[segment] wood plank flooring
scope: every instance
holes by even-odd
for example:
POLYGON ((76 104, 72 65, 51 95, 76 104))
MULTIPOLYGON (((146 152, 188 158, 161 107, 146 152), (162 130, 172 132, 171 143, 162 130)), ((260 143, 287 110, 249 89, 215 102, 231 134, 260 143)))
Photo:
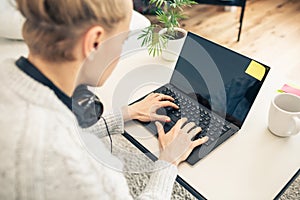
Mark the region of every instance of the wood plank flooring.
MULTIPOLYGON (((236 42, 238 32, 240 11, 239 7, 234 11, 224 11, 224 6, 219 6, 199 4, 185 9, 185 12, 190 18, 181 21, 181 26, 186 30, 191 31, 217 43, 258 60, 272 67, 287 67, 287 63, 291 69, 295 67, 300 67, 300 0, 247 0, 240 42, 236 42)), ((148 16, 152 23, 156 21, 154 16, 148 16)))

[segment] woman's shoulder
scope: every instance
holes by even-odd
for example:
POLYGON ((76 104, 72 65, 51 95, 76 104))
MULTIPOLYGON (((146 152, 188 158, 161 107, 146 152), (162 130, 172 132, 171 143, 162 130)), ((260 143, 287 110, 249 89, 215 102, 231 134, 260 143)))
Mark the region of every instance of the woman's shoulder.
POLYGON ((0 118, 1 130, 2 134, 8 134, 12 135, 16 134, 20 134, 27 131, 34 132, 40 132, 47 129, 50 131, 51 127, 59 126, 64 127, 69 123, 73 123, 72 114, 68 111, 51 90, 35 82, 28 77, 17 68, 13 59, 9 59, 0 63, 0 92, 1 96, 0 101, 0 109, 1 113, 0 118))
POLYGON ((9 58, 5 57, 0 59, 0 86, 2 97, 3 95, 3 93, 10 92, 9 88, 12 86, 12 82, 14 82, 14 79, 19 78, 19 82, 22 78, 21 76, 20 78, 20 74, 15 63, 16 61, 17 60, 13 58, 9 58))

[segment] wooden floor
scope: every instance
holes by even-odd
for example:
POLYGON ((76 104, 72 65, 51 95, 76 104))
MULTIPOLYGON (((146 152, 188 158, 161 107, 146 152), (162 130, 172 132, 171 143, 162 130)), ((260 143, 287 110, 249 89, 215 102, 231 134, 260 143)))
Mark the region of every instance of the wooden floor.
MULTIPOLYGON (((194 5, 193 7, 185 9, 185 13, 189 16, 189 19, 181 21, 181 26, 185 29, 193 32, 227 47, 264 63, 272 67, 287 67, 287 65, 292 68, 296 67, 300 67, 300 0, 247 0, 246 8, 243 23, 241 38, 240 42, 236 42, 239 24, 240 8, 237 8, 236 11, 224 11, 224 7, 220 6, 206 5, 194 5)), ((152 16, 149 20, 155 21, 152 16)), ((300 75, 297 75, 298 76, 300 80, 300 75)))

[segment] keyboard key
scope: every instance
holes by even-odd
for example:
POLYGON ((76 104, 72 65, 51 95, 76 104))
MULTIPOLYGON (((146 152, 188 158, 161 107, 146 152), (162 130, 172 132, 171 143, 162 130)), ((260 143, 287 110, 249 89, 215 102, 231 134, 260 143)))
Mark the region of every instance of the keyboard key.
POLYGON ((215 133, 216 132, 210 131, 209 134, 211 136, 213 136, 215 133))
POLYGON ((210 139, 205 143, 203 144, 207 146, 208 146, 213 143, 210 139))
POLYGON ((180 116, 172 115, 169 116, 170 118, 173 122, 177 122, 180 118, 180 116))
POLYGON ((167 111, 171 111, 175 109, 172 107, 167 107, 165 108, 167 111))
POLYGON ((224 127, 222 127, 222 132, 227 132, 229 130, 224 127))
POLYGON ((226 125, 224 127, 226 131, 230 130, 232 128, 230 126, 226 125))

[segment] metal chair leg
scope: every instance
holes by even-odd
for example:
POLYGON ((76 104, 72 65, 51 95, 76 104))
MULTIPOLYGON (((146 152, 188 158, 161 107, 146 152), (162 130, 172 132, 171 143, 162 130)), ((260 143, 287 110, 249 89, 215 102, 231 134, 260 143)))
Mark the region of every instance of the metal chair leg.
POLYGON ((240 37, 242 28, 244 13, 246 4, 246 0, 245 1, 245 3, 243 4, 240 16, 240 22, 239 20, 240 24, 239 29, 237 42, 241 41, 240 40, 240 37))

